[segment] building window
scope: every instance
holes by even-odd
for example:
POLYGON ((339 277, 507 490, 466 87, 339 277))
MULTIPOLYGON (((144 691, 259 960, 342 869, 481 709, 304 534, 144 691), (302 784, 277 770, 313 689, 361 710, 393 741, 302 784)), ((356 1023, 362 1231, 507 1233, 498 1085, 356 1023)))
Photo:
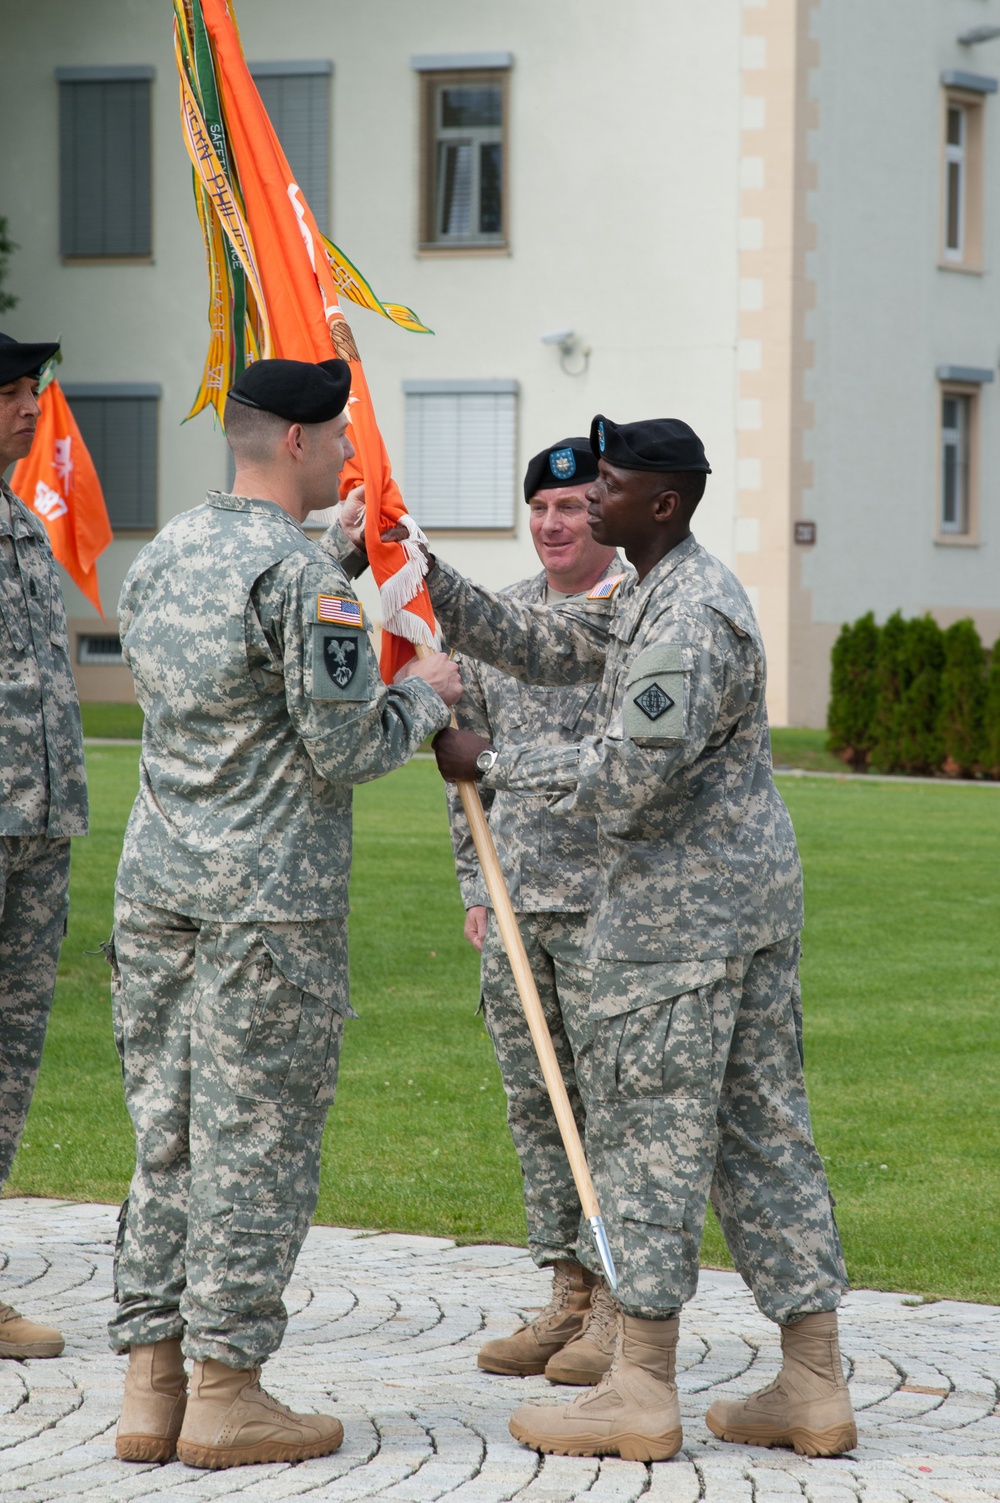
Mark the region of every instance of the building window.
POLYGON ((151 106, 152 68, 80 68, 56 69, 59 87, 60 189, 60 253, 66 259, 149 259, 152 253, 151 152, 151 106))
POLYGON ((495 381, 413 381, 404 383, 406 410, 405 441, 407 506, 417 522, 426 528, 469 529, 511 529, 514 523, 516 468, 516 381, 495 381))
POLYGON ((123 660, 120 640, 117 635, 93 634, 80 634, 77 639, 77 660, 80 665, 101 666, 122 666, 123 660))
POLYGON ((421 242, 425 249, 451 249, 502 248, 507 245, 507 141, 509 54, 457 57, 448 68, 446 56, 412 60, 421 73, 422 103, 422 211, 421 242))
POLYGON ((155 531, 157 524, 158 417, 159 387, 152 384, 65 384, 64 389, 101 483, 113 531, 155 531))
POLYGON ((330 234, 330 89, 332 63, 328 61, 253 63, 250 68, 263 103, 297 182, 323 234, 330 234))
POLYGON ((971 430, 973 397, 969 394, 944 389, 941 398, 941 458, 942 462, 939 527, 942 534, 967 535, 969 531, 970 505, 971 430))
POLYGON ((965 246, 965 211, 964 204, 967 169, 966 153, 968 130, 966 107, 953 100, 947 102, 946 149, 945 259, 962 262, 965 246))
POLYGON ((983 148, 985 99, 998 88, 997 79, 953 70, 943 74, 943 140, 941 238, 941 264, 952 269, 980 271, 983 264, 983 207, 984 157, 983 148))

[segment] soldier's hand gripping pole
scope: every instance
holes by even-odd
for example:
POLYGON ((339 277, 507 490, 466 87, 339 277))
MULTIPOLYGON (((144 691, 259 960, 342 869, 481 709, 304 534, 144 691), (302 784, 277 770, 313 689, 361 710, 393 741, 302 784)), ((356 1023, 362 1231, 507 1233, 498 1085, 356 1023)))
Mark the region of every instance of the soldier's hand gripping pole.
MULTIPOLYGON (((617 1290, 616 1270, 588 1164, 517 921, 476 784, 458 780, 457 787, 475 846, 495 918, 505 947, 573 1176, 583 1211, 591 1227, 596 1247, 610 1287, 617 1290)), ((417 647, 417 657, 429 656, 429 649, 417 647)))

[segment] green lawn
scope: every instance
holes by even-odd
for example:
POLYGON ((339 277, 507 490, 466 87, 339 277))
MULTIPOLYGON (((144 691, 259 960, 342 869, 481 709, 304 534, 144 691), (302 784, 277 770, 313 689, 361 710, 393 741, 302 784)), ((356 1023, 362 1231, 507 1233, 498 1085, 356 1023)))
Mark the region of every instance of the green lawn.
POLYGON ((825 730, 795 727, 776 728, 771 727, 772 758, 775 767, 789 767, 815 771, 833 771, 843 773, 849 771, 843 762, 826 750, 827 734, 825 730))
MULTIPOLYGON (((808 1074, 817 1138, 830 1174, 852 1277, 857 1285, 1000 1303, 998 1102, 1000 1063, 996 1021, 1000 947, 1000 789, 784 779, 781 785, 796 824, 806 868, 808 917, 803 968, 808 1074)), ((348 1025, 337 1104, 328 1127, 319 1220, 433 1233, 473 1240, 523 1241, 518 1167, 504 1126, 503 1097, 489 1042, 477 1016, 477 958, 461 937, 462 914, 451 868, 441 787, 432 764, 422 762, 357 792, 357 841, 352 893, 352 988, 360 1020, 348 1025)), ((131 1147, 111 1038, 106 964, 94 951, 111 927, 111 891, 120 835, 135 784, 136 748, 96 747, 89 750, 95 834, 76 848, 71 921, 38 1092, 8 1192, 115 1200, 126 1191, 131 1147)), ((709 1221, 705 1261, 727 1262, 718 1229, 709 1221)))

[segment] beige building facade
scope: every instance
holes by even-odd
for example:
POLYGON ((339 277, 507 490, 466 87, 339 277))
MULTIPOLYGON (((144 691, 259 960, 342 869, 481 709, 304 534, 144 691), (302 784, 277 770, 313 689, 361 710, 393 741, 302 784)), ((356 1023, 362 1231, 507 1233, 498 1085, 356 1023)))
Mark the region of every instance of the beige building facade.
MULTIPOLYGON (((390 453, 409 505, 443 554, 476 578, 497 587, 536 568, 519 483, 529 456, 603 412, 617 419, 683 415, 704 437, 714 472, 695 523, 699 539, 739 572, 759 611, 770 662, 770 709, 775 724, 823 724, 830 646, 844 619, 931 610, 943 624, 971 613, 989 643, 1000 634, 1000 421, 997 416, 1000 208, 990 186, 1000 163, 1000 0, 621 0, 621 4, 376 0, 352 9, 317 0, 236 0, 244 46, 297 178, 332 236, 384 297, 413 306, 435 335, 408 335, 368 312, 350 314, 390 453)), ((227 447, 208 414, 185 424, 207 343, 205 265, 179 123, 168 5, 152 0, 2 0, 0 210, 18 246, 5 285, 20 301, 2 325, 17 336, 62 338, 62 378, 105 473, 116 536, 99 567, 107 624, 66 581, 81 693, 88 698, 129 697, 128 671, 113 662, 114 602, 130 560, 156 527, 228 481, 227 447)))

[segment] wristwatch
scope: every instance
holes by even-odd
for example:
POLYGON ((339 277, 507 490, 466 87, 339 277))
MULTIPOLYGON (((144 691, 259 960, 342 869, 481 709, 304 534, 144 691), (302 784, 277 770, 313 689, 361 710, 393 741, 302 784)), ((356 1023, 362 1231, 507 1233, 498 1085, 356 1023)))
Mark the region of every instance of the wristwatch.
POLYGON ((499 754, 495 748, 487 748, 479 754, 476 760, 476 766, 481 774, 485 774, 489 772, 496 762, 499 754))

